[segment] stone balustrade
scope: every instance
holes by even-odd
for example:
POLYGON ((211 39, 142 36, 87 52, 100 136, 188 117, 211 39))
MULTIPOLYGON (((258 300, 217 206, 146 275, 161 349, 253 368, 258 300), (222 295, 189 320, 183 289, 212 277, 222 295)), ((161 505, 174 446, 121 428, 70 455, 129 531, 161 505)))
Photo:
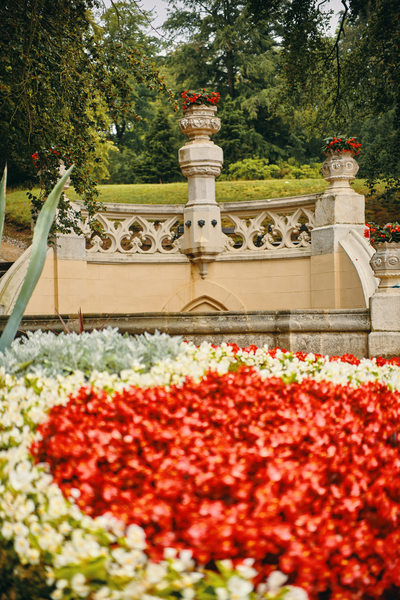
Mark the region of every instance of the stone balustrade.
POLYGON ((98 231, 94 231, 88 224, 87 215, 82 209, 83 230, 86 240, 86 258, 90 261, 104 261, 105 258, 111 261, 123 262, 148 260, 167 261, 176 259, 187 260, 180 252, 181 237, 183 232, 183 205, 148 205, 118 204, 105 204, 104 210, 96 214, 93 221, 98 231))
MULTIPOLYGON (((274 199, 225 203, 220 205, 222 230, 224 247, 216 260, 234 260, 245 255, 255 259, 275 258, 279 256, 309 255, 311 251, 311 231, 314 225, 315 209, 318 194, 306 196, 274 199)), ((97 229, 94 233, 87 223, 87 216, 82 209, 84 224, 83 229, 86 239, 86 259, 91 262, 102 262, 106 259, 113 262, 174 261, 187 261, 186 256, 181 252, 184 228, 184 207, 180 205, 154 205, 108 204, 93 218, 97 229)))
POLYGON ((277 258, 277 253, 293 256, 297 253, 304 255, 311 252, 311 231, 314 227, 315 215, 315 207, 319 194, 304 196, 221 204, 221 215, 225 244, 224 251, 219 258, 225 260, 230 258, 235 259, 244 254, 251 254, 252 258, 260 257, 265 258, 269 255, 273 258, 277 258))

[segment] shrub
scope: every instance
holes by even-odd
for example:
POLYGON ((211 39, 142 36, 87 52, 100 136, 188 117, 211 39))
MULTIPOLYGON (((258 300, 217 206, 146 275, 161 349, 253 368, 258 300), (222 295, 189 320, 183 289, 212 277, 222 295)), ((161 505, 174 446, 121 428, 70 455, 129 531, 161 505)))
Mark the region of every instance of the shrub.
POLYGON ((260 180, 273 178, 280 179, 284 178, 293 179, 317 178, 321 177, 321 163, 315 163, 311 165, 306 164, 302 165, 282 161, 277 164, 270 164, 267 158, 251 158, 235 162, 229 166, 226 179, 231 180, 260 180))

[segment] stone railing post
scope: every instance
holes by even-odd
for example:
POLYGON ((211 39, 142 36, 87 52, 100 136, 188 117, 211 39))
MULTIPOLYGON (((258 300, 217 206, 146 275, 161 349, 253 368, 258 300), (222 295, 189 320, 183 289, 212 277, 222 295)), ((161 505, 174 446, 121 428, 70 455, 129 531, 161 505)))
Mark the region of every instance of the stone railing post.
POLYGON ((311 233, 312 252, 311 271, 311 303, 313 308, 345 308, 366 306, 365 298, 356 298, 352 296, 349 272, 354 266, 360 278, 366 281, 363 285, 365 295, 371 284, 374 290, 375 285, 368 280, 374 277, 368 263, 371 253, 369 245, 363 237, 365 224, 365 196, 356 193, 349 184, 354 180, 359 168, 357 163, 350 152, 330 153, 323 164, 322 173, 330 185, 317 201, 315 213, 315 225, 311 233))
POLYGON ((212 262, 223 249, 220 209, 215 199, 215 178, 220 174, 223 161, 223 150, 210 140, 210 135, 218 132, 220 128, 220 120, 216 116, 216 107, 205 105, 193 105, 185 110, 184 116, 179 122, 181 131, 189 137, 189 141, 179 150, 179 163, 183 174, 188 180, 188 201, 184 209, 184 232, 181 250, 194 263, 198 265, 201 277, 205 278, 207 274, 208 263, 212 262))
POLYGON ((375 292, 370 299, 371 332, 369 336, 369 356, 378 356, 391 357, 400 355, 400 243, 389 243, 385 242, 376 244, 376 251, 372 257, 370 262, 376 276, 379 280, 379 285, 375 292))

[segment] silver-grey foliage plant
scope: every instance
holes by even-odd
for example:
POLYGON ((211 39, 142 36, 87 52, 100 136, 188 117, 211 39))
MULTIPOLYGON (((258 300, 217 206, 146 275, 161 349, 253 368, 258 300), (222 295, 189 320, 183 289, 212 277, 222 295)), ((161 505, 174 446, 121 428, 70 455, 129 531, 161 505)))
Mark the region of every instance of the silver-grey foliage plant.
POLYGON ((96 330, 92 332, 61 334, 57 335, 51 332, 36 331, 27 333, 27 337, 14 340, 10 346, 0 353, 0 367, 4 367, 8 373, 18 375, 33 373, 48 376, 55 376, 59 374, 68 374, 78 370, 89 376, 92 371, 118 373, 139 364, 142 371, 147 371, 160 360, 176 357, 182 348, 182 338, 177 336, 173 337, 157 332, 153 334, 146 334, 135 336, 123 335, 113 328, 107 328, 103 330, 96 330))

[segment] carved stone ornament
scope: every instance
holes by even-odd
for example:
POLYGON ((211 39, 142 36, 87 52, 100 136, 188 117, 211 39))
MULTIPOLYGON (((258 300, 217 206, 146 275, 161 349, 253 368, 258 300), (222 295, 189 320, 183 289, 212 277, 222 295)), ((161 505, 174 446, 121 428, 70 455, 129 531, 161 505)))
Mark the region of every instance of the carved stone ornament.
POLYGON ((370 264, 376 277, 380 279, 378 290, 378 292, 385 292, 392 291, 397 288, 400 295, 400 242, 385 242, 376 244, 376 251, 370 260, 370 264))
POLYGON ((218 177, 221 171, 222 165, 203 165, 201 166, 182 166, 181 168, 183 175, 187 178, 195 176, 218 177))
POLYGON ((189 137, 190 140, 209 140, 210 136, 218 132, 221 126, 220 119, 215 116, 217 109, 215 106, 201 105, 193 105, 185 110, 184 117, 179 121, 179 125, 182 132, 189 137))
POLYGON ((321 169, 325 179, 330 182, 329 188, 341 187, 345 186, 350 188, 350 182, 354 180, 359 169, 359 165, 353 157, 351 152, 344 152, 339 152, 341 153, 334 152, 330 153, 326 160, 324 162, 321 169))

